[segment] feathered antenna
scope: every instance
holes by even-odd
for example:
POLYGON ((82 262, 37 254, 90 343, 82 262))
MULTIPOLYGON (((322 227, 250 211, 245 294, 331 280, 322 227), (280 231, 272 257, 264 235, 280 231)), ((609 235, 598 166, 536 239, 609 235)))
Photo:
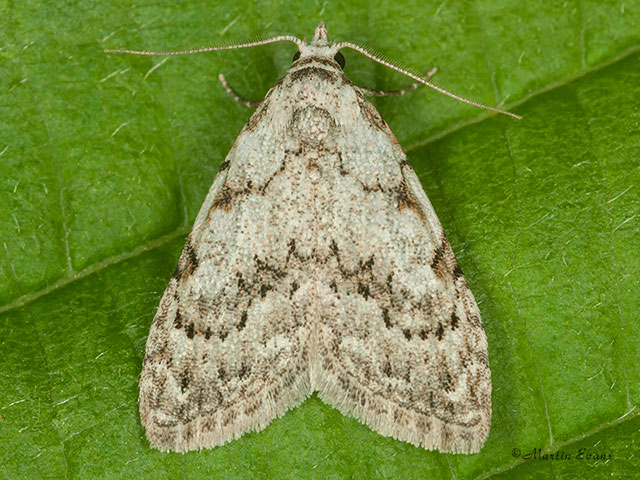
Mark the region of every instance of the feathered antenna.
POLYGON ((104 52, 109 53, 123 53, 140 55, 157 56, 182 55, 188 54, 201 53, 213 51, 227 50, 254 47, 282 41, 291 41, 300 47, 305 43, 296 37, 284 35, 263 39, 259 39, 245 43, 224 45, 185 50, 161 52, 149 51, 143 51, 123 49, 105 49, 104 52))
POLYGON ((418 82, 427 86, 441 93, 464 103, 480 108, 507 115, 520 120, 522 117, 513 113, 485 105, 472 101, 448 91, 432 83, 404 68, 402 68, 372 53, 366 48, 356 44, 345 42, 341 42, 333 45, 334 47, 341 48, 349 48, 357 51, 367 57, 391 69, 401 73, 413 79, 418 82))
MULTIPOLYGON (((437 91, 443 94, 462 102, 476 107, 510 116, 517 119, 522 119, 522 117, 513 113, 472 101, 448 91, 430 82, 405 68, 400 67, 376 54, 364 47, 353 43, 346 42, 333 43, 332 48, 338 50, 342 48, 350 48, 379 63, 437 91)), ((122 53, 153 56, 161 56, 180 55, 254 47, 284 41, 289 41, 294 43, 299 47, 303 47, 306 43, 294 36, 284 35, 280 35, 268 38, 252 41, 245 43, 224 45, 177 51, 158 52, 152 51, 143 51, 123 49, 107 49, 103 52, 110 53, 122 53)))

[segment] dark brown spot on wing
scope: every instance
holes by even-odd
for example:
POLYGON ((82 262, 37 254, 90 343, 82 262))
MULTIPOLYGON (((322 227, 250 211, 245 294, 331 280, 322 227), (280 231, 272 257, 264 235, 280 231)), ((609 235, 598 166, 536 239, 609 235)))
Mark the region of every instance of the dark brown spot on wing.
POLYGON ((454 282, 463 276, 462 271, 454 255, 450 245, 444 233, 440 239, 440 243, 434 252, 431 263, 431 268, 439 279, 443 281, 449 281, 454 282))
POLYGON ((191 323, 187 326, 186 330, 186 334, 189 339, 193 339, 195 335, 195 328, 193 323, 191 323))
POLYGON ((444 335, 444 329, 441 323, 439 323, 437 328, 436 331, 436 336, 439 341, 441 341, 444 335))
POLYGON ((457 261, 456 260, 455 266, 453 272, 455 280, 456 279, 463 277, 463 273, 462 270, 457 261))
POLYGON ((440 244, 436 249, 432 258, 431 265, 431 269, 437 272, 439 270, 443 268, 442 261, 443 263, 444 249, 444 245, 440 244))
POLYGON ((459 325, 459 319, 455 312, 456 311, 452 312, 450 322, 452 330, 455 330, 459 325))
POLYGON ((261 298, 264 298, 266 296, 267 292, 273 289, 274 288, 270 285, 264 284, 260 286, 260 294, 261 298))
POLYGON ((193 247, 191 237, 189 236, 186 241, 185 246, 172 276, 172 278, 179 282, 182 278, 190 276, 197 268, 199 264, 199 260, 193 247))
POLYGON ((176 313, 173 324, 174 326, 174 328, 178 329, 182 328, 183 323, 182 321, 182 317, 180 312, 179 309, 176 312, 176 313))
POLYGON ((398 209, 402 210, 405 209, 411 209, 424 221, 426 220, 423 212, 421 206, 409 188, 404 178, 402 178, 401 182, 395 188, 395 192, 398 209))
POLYGON ((391 272, 391 273, 387 275, 386 282, 386 288, 387 290, 390 294, 393 293, 393 286, 392 288, 393 280, 393 272, 391 272))
POLYGON ((391 322, 390 315, 389 317, 389 312, 387 308, 383 308, 382 310, 383 320, 386 328, 388 329, 392 328, 393 324, 391 322))
POLYGON ((230 164, 230 161, 227 159, 225 159, 221 165, 219 169, 219 172, 221 172, 229 168, 230 164))
POLYGON ((365 298, 365 300, 369 298, 371 296, 369 288, 369 286, 359 281, 358 286, 358 293, 365 298))
POLYGON ((227 185, 223 185, 220 190, 215 197, 210 210, 222 209, 226 211, 230 210, 231 203, 233 199, 236 195, 236 192, 227 185))
POLYGON ((248 317, 248 315, 247 311, 244 311, 241 316, 240 322, 238 323, 237 328, 239 332, 245 328, 248 317))
POLYGON ((372 254, 368 260, 364 262, 360 259, 360 269, 363 270, 367 270, 371 271, 372 268, 374 264, 374 257, 372 254))
POLYGON ((290 296, 288 297, 292 298, 296 291, 298 290, 299 286, 297 282, 295 280, 291 285, 290 296))

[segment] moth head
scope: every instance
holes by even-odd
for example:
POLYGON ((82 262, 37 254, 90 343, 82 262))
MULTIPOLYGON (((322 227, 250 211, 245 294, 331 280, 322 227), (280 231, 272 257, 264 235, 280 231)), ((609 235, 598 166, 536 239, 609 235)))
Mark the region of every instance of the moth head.
POLYGON ((324 22, 320 21, 314 32, 314 34, 311 43, 320 46, 329 46, 328 33, 324 22))
POLYGON ((339 51, 339 47, 334 44, 329 42, 327 30, 325 24, 321 21, 316 28, 312 40, 308 43, 304 41, 298 43, 299 51, 294 54, 293 61, 294 62, 301 58, 313 56, 328 58, 334 60, 343 70, 345 65, 345 58, 339 51))

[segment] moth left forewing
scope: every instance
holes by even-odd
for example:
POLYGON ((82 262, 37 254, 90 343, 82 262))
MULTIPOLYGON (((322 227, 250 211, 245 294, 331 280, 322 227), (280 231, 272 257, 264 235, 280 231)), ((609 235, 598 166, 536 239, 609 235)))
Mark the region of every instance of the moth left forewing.
POLYGON ((275 143, 271 124, 257 111, 236 140, 199 213, 150 330, 140 385, 140 408, 142 420, 152 445, 163 450, 184 451, 219 445, 252 430, 259 430, 310 394, 308 349, 309 325, 305 322, 303 308, 294 300, 307 289, 309 273, 304 257, 292 257, 289 253, 293 241, 304 237, 309 230, 304 224, 312 219, 301 207, 297 216, 290 216, 291 208, 309 202, 309 192, 294 153, 284 138, 275 143), (264 200, 272 196, 279 201, 264 200))
POLYGON ((323 183, 329 190, 328 196, 343 197, 345 201, 328 203, 325 251, 328 257, 320 294, 319 363, 318 374, 312 378, 320 396, 347 413, 352 414, 379 432, 430 449, 455 452, 478 451, 488 433, 490 418, 490 382, 484 333, 476 304, 450 248, 436 215, 418 179, 392 134, 373 107, 365 100, 359 107, 369 128, 361 127, 359 135, 346 138, 336 146, 341 168, 323 176, 323 183))

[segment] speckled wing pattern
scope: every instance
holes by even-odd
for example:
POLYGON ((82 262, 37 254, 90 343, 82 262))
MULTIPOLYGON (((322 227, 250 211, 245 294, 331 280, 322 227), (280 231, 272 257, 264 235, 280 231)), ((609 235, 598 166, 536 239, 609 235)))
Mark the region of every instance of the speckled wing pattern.
POLYGON ((259 430, 313 393, 346 414, 352 415, 379 433, 429 449, 466 453, 479 451, 490 429, 491 389, 486 340, 478 309, 431 205, 397 141, 382 117, 343 73, 333 58, 306 51, 267 95, 236 140, 201 209, 151 327, 140 384, 140 413, 151 445, 162 450, 185 451, 224 444, 249 431, 259 430))

